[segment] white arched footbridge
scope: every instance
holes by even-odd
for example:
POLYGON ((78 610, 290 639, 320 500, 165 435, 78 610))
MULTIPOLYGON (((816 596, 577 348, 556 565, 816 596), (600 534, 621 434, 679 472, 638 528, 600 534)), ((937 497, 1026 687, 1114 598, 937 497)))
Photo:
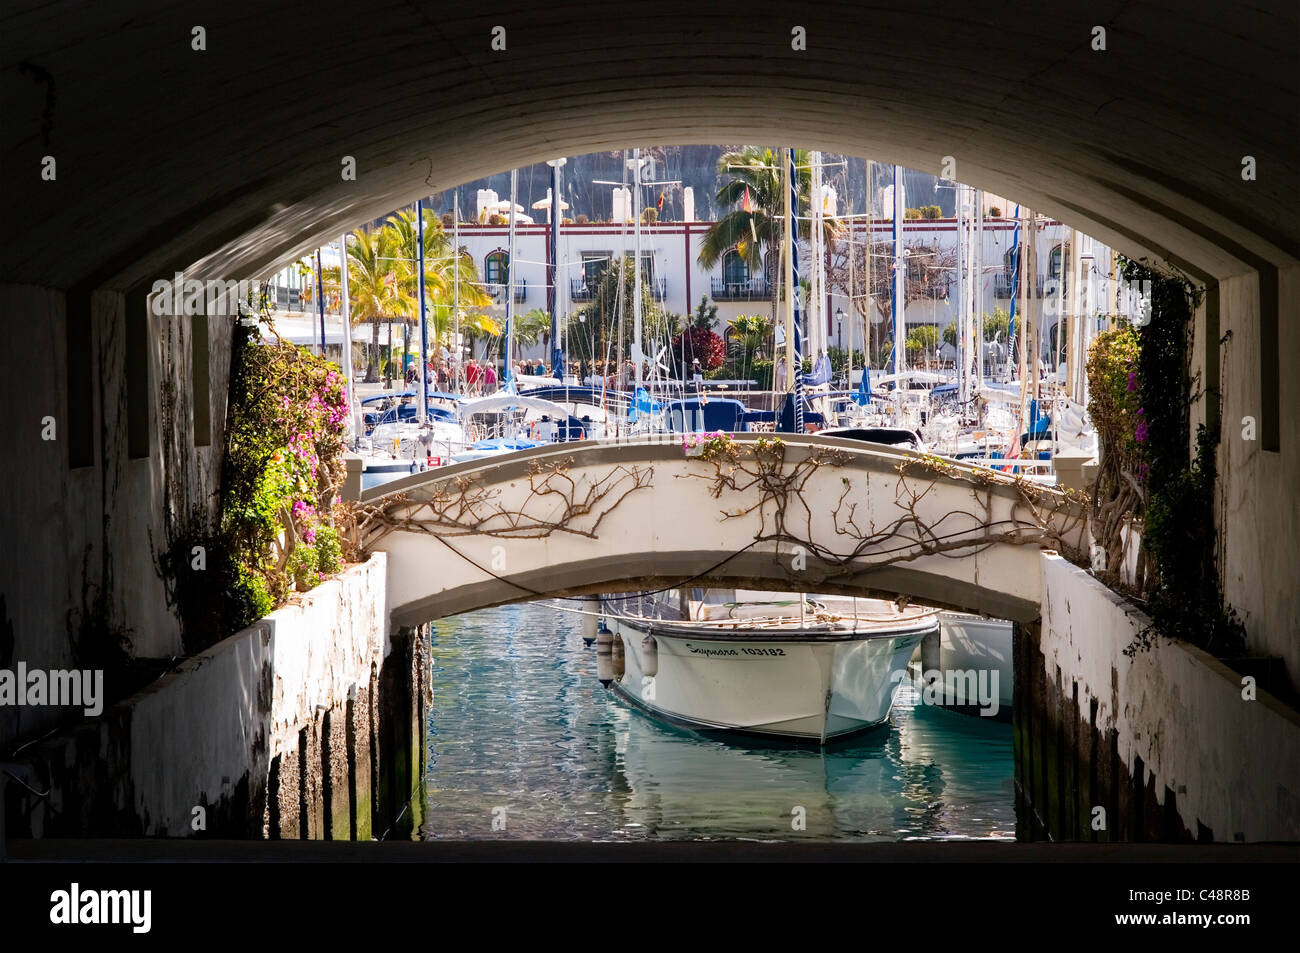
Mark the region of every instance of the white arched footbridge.
POLYGON ((352 495, 357 511, 356 542, 362 550, 388 553, 390 612, 395 625, 412 625, 464 611, 523 599, 673 585, 689 579, 772 589, 905 596, 917 602, 1029 622, 1040 616, 1040 549, 1072 554, 1085 550, 1086 514, 1081 498, 1009 477, 876 445, 812 435, 773 437, 738 433, 708 446, 702 456, 688 456, 677 436, 560 444, 418 473, 352 495))

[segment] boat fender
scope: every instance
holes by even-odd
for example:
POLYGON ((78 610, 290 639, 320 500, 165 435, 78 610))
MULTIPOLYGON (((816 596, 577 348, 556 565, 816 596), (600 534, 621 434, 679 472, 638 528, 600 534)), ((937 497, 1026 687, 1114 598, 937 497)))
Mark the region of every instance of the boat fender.
POLYGON ((614 668, 612 655, 613 635, 607 628, 597 633, 597 670, 598 680, 607 689, 614 678, 614 668))
POLYGON ((652 677, 657 676, 657 642, 653 636, 648 634, 643 637, 640 647, 640 657, 642 673, 647 676, 652 677))
POLYGON ((617 636, 613 639, 612 654, 611 662, 612 660, 614 679, 621 681, 625 673, 625 648, 623 639, 617 636))

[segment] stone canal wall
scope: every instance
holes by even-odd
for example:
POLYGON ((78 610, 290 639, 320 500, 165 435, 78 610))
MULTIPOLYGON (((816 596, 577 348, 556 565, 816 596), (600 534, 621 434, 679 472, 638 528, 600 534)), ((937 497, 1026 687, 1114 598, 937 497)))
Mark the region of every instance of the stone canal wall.
POLYGON ((424 770, 420 726, 427 709, 427 629, 388 631, 385 557, 381 553, 302 595, 300 603, 286 607, 186 661, 140 693, 72 729, 27 747, 19 757, 32 768, 33 787, 50 791, 38 798, 15 783, 6 786, 8 836, 166 836, 364 839, 410 835, 421 817, 407 806, 424 770))
POLYGON ((1129 657, 1123 653, 1149 620, 1136 609, 1081 569, 1053 554, 1042 554, 1044 603, 1039 624, 1017 626, 1015 637, 1015 734, 1019 838, 1112 841, 1186 840, 1244 842, 1300 839, 1300 716, 1260 689, 1253 700, 1243 697, 1243 678, 1204 651, 1185 643, 1165 642, 1129 657))

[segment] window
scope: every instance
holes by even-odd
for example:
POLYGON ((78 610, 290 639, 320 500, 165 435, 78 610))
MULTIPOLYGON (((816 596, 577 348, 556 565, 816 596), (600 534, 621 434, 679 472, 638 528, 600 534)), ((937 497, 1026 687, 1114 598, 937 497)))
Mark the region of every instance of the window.
POLYGON ((1068 276, 1063 273, 1063 252, 1068 255, 1068 248, 1062 244, 1053 248, 1050 254, 1048 278, 1059 280, 1061 291, 1067 290, 1068 276))
POLYGON ((495 251, 487 256, 485 260, 485 280, 490 285, 503 285, 507 283, 508 277, 508 255, 502 251, 495 251))
POLYGON ((582 256, 582 273, 585 285, 589 289, 595 289, 599 283, 601 274, 612 260, 612 252, 584 252, 582 256))
POLYGON ((747 284, 750 278, 749 264, 734 248, 724 254, 722 271, 724 283, 729 286, 747 284))
POLYGON ((1004 256, 1004 273, 1009 278, 1015 274, 1016 270, 1016 260, 1018 249, 1008 249, 1004 256))

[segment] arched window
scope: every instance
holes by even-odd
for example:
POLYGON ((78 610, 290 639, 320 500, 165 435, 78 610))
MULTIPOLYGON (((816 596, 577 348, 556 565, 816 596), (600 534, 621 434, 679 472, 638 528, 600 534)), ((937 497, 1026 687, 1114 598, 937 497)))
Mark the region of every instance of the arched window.
POLYGON ((748 262, 733 248, 726 252, 723 257, 722 270, 724 283, 728 286, 739 286, 746 285, 750 278, 750 268, 748 262))
POLYGON ((485 282, 490 285, 503 285, 507 283, 508 277, 508 254, 503 251, 494 251, 485 258, 485 282))

